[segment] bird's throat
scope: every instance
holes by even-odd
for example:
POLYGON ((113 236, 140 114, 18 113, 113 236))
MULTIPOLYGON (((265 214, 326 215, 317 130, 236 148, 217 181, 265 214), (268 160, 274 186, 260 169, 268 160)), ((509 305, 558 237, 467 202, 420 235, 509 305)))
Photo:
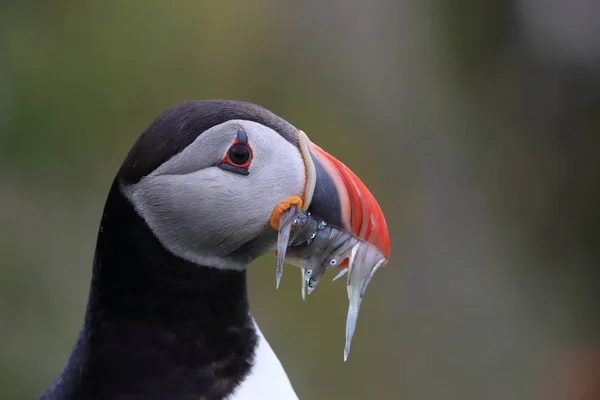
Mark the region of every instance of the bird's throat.
POLYGON ((173 399, 172 394, 213 393, 217 398, 231 392, 250 370, 257 339, 255 328, 249 312, 245 271, 223 270, 196 265, 175 256, 163 247, 128 201, 120 192, 117 184, 113 184, 104 211, 97 243, 91 286, 84 326, 78 342, 63 374, 64 379, 78 381, 79 395, 92 395, 96 398, 109 398, 116 393, 130 393, 133 398, 160 398, 160 392, 173 399), (72 377, 74 370, 78 376, 72 377))

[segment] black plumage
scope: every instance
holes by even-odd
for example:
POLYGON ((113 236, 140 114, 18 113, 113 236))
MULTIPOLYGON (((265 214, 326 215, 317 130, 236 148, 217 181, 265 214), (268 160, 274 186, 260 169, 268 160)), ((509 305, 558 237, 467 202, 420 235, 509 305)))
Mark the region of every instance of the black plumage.
POLYGON ((230 394, 249 372, 258 339, 249 312, 245 271, 215 269, 197 265, 177 257, 163 247, 120 190, 120 184, 137 182, 194 141, 197 136, 211 127, 232 119, 244 119, 258 122, 272 128, 294 144, 297 132, 289 123, 260 107, 249 103, 226 101, 195 101, 180 104, 165 112, 152 123, 135 144, 120 169, 110 190, 101 221, 94 260, 92 280, 84 324, 70 358, 62 373, 41 399, 221 399, 230 394))

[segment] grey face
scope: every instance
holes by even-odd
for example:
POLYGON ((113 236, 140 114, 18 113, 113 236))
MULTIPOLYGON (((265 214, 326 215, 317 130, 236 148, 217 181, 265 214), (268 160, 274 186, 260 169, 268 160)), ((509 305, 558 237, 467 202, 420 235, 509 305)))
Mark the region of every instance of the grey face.
POLYGON ((261 124, 245 120, 231 120, 203 132, 193 143, 135 184, 121 186, 122 190, 162 244, 174 254, 189 261, 209 267, 243 269, 248 261, 267 251, 275 249, 276 233, 269 225, 269 219, 276 206, 290 196, 302 196, 306 182, 306 167, 299 149, 273 130, 261 124), (246 174, 218 167, 238 138, 240 128, 245 132, 253 156, 246 174))

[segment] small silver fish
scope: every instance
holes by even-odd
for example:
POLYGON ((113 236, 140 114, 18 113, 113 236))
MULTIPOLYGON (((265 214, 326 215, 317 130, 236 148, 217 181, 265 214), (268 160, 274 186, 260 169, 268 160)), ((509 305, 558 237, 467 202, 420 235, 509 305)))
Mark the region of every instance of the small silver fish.
POLYGON ((346 326, 346 339, 344 351, 344 361, 348 358, 352 338, 356 327, 359 309, 367 287, 374 274, 387 260, 381 252, 376 247, 344 230, 328 225, 325 221, 319 220, 310 214, 298 210, 293 205, 290 209, 281 214, 277 248, 278 258, 276 277, 278 288, 282 274, 284 261, 302 269, 302 298, 314 290, 327 269, 338 268, 348 258, 348 266, 341 270, 334 280, 348 273, 347 284, 347 289, 349 304, 346 326))

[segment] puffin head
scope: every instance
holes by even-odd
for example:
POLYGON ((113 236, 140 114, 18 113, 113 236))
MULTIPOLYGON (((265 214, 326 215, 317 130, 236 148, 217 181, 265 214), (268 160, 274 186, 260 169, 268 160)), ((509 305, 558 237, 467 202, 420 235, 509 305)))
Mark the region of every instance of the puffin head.
MULTIPOLYGON (((375 253, 379 260, 388 259, 389 239, 383 215, 371 193, 349 169, 314 144, 302 132, 264 108, 249 103, 230 101, 192 101, 179 104, 160 115, 139 137, 123 163, 109 191, 99 230, 86 313, 82 330, 62 373, 41 399, 92 398, 104 399, 125 398, 298 399, 284 370, 251 315, 247 296, 246 265, 260 255, 275 250, 296 215, 314 223, 319 217, 319 239, 335 231, 353 243, 348 270, 352 269, 353 261, 375 253)), ((362 294, 374 269, 355 268, 347 275, 357 284, 347 284, 350 302, 346 337, 347 349, 353 331, 362 294)), ((318 239, 296 245, 304 255, 312 254, 318 239)))
POLYGON ((277 206, 293 197, 302 199, 298 207, 376 246, 387 258, 389 254, 389 238, 383 214, 373 196, 361 181, 342 163, 311 142, 304 133, 266 109, 250 103, 233 101, 189 101, 175 106, 162 114, 144 131, 128 155, 117 176, 120 189, 165 249, 181 259, 206 267, 221 269, 243 270, 256 257, 276 249, 277 233, 270 221, 277 206))

